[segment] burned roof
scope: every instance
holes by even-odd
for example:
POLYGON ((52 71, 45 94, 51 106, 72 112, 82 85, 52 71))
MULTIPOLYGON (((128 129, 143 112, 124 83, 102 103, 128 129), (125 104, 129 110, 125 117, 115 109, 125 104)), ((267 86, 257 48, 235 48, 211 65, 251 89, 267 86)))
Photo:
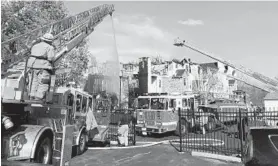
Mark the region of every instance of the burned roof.
POLYGON ((177 69, 175 75, 175 77, 183 77, 185 73, 186 70, 184 69, 177 69))
POLYGON ((214 63, 201 63, 199 64, 201 68, 205 71, 207 71, 208 68, 217 69, 218 69, 218 66, 217 62, 212 62, 214 63))

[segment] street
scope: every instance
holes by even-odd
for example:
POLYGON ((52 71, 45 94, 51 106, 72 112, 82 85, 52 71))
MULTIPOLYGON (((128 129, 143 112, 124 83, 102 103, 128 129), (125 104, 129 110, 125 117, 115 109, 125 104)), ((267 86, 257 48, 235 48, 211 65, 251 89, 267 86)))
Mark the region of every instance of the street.
POLYGON ((194 157, 187 153, 179 153, 170 145, 156 145, 149 147, 132 149, 104 150, 88 150, 83 154, 79 156, 74 157, 70 162, 70 166, 91 166, 95 165, 102 166, 112 166, 110 165, 117 166, 119 165, 124 166, 145 166, 149 165, 156 166, 170 166, 168 165, 177 166, 181 165, 196 166, 239 166, 243 164, 235 163, 228 163, 216 160, 201 158, 194 157))

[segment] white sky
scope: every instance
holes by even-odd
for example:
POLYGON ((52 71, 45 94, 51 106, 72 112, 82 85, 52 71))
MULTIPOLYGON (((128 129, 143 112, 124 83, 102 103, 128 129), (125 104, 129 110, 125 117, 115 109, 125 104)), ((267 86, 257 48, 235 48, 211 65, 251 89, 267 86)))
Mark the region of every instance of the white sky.
MULTIPOLYGON (((211 60, 202 55, 185 48, 180 48, 173 46, 174 39, 178 37, 184 39, 189 43, 202 49, 208 50, 218 56, 235 64, 244 66, 258 72, 270 77, 278 76, 278 2, 121 2, 65 1, 65 4, 70 14, 75 14, 91 8, 100 4, 115 4, 115 11, 113 17, 116 33, 118 53, 122 62, 134 61, 143 56, 155 56, 159 54, 166 59, 171 59, 176 58, 181 59, 187 57, 196 62, 206 62, 211 60)), ((111 18, 107 17, 102 22, 89 37, 90 50, 99 61, 109 59, 114 55, 114 45, 111 18)))

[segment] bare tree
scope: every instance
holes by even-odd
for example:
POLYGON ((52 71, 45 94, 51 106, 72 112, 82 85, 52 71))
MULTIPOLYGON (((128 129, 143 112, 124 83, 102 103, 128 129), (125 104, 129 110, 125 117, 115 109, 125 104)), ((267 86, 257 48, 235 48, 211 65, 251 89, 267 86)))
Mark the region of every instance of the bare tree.
POLYGON ((223 88, 223 84, 219 77, 217 70, 212 68, 207 68, 206 71, 205 69, 201 75, 200 88, 200 95, 206 100, 204 100, 206 105, 210 99, 211 101, 214 97, 213 93, 221 91, 223 88))

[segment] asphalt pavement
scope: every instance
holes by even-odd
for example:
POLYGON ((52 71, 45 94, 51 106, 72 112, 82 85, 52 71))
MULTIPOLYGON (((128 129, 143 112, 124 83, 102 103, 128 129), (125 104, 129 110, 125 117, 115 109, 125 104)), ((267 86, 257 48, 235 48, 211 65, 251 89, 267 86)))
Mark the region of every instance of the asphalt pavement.
POLYGON ((88 150, 83 154, 72 158, 70 162, 70 166, 95 166, 93 165, 100 166, 149 166, 147 165, 156 166, 199 166, 240 166, 243 164, 235 163, 229 163, 217 160, 201 158, 194 157, 187 153, 180 153, 174 148, 170 145, 157 145, 153 146, 141 148, 129 149, 105 150, 88 150))

